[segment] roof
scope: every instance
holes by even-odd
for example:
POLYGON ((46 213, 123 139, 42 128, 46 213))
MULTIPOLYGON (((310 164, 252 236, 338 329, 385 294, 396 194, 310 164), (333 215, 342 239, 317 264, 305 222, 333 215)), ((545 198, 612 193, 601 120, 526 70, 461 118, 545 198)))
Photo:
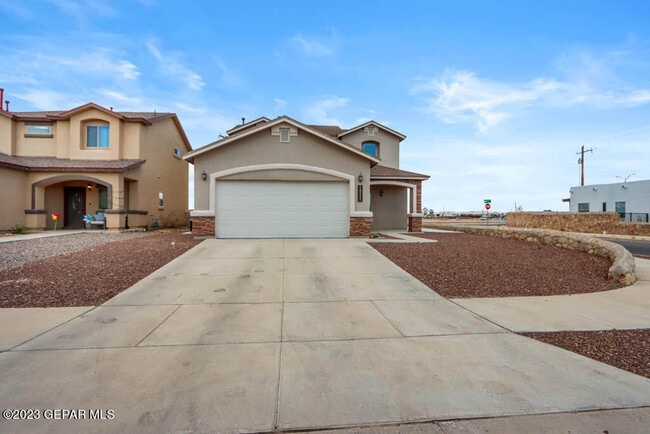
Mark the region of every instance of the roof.
POLYGON ((364 151, 363 150, 341 140, 330 136, 320 131, 286 116, 280 116, 274 120, 255 127, 250 128, 239 134, 229 136, 211 143, 195 150, 189 153, 182 158, 193 163, 195 156, 205 153, 253 134, 281 123, 287 123, 310 133, 327 141, 343 148, 351 152, 361 156, 375 163, 379 163, 380 159, 371 154, 364 151))
POLYGON ((339 135, 346 130, 342 129, 338 126, 332 125, 308 125, 308 126, 321 132, 328 135, 336 138, 339 135))
POLYGON ((13 156, 0 153, 0 167, 7 167, 13 169, 28 171, 43 171, 66 172, 71 171, 94 172, 123 172, 141 165, 147 161, 142 159, 124 160, 82 160, 64 159, 52 157, 31 157, 13 156))
POLYGON ((265 117, 262 117, 255 119, 246 123, 240 124, 235 126, 229 130, 226 131, 227 134, 231 135, 236 132, 243 129, 250 127, 251 127, 262 122, 270 122, 270 119, 269 119, 265 117))
POLYGON ((402 140, 406 139, 406 136, 379 123, 372 120, 365 123, 348 130, 344 131, 338 135, 339 138, 358 130, 366 127, 370 125, 373 125, 386 131, 396 136, 402 140))
POLYGON ((401 170, 385 166, 377 165, 371 168, 371 179, 412 179, 425 180, 430 178, 430 176, 423 174, 401 170))

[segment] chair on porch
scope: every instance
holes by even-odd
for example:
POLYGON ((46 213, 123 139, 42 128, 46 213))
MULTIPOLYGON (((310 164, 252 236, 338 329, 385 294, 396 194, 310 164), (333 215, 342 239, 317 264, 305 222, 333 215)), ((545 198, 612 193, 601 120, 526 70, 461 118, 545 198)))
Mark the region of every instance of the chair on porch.
POLYGON ((92 216, 92 221, 89 222, 91 226, 91 230, 93 226, 98 226, 102 229, 106 229, 106 215, 103 213, 98 213, 92 216))

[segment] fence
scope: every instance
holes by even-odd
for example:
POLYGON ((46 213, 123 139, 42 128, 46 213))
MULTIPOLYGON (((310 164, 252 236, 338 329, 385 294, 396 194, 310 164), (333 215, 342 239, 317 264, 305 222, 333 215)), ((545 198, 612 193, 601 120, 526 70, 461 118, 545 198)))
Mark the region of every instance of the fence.
POLYGON ((650 222, 650 213, 619 213, 621 222, 645 223, 650 222))

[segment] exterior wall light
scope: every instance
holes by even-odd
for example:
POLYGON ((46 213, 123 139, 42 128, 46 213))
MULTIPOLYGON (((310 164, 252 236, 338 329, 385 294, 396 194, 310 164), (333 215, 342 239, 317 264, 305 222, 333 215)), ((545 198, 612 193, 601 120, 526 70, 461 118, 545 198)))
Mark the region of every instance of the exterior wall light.
POLYGON ((207 180, 207 173, 204 171, 202 171, 201 176, 203 181, 207 180))
POLYGON ((380 194, 379 192, 380 197, 383 197, 384 192, 382 191, 384 190, 380 190, 380 194))
POLYGON ((363 182, 363 175, 361 172, 358 177, 358 182, 361 183, 363 182))

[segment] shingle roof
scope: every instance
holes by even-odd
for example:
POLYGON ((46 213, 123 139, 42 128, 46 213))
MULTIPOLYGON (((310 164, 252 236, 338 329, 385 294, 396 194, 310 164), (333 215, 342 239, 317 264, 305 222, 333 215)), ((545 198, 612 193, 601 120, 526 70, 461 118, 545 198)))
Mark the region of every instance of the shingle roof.
MULTIPOLYGON (((17 117, 40 118, 46 119, 53 116, 55 117, 67 112, 69 110, 57 110, 53 111, 40 111, 18 112, 8 112, 17 116, 17 117)), ((165 112, 161 113, 155 112, 123 112, 115 111, 115 113, 118 113, 128 118, 142 118, 148 120, 156 119, 161 117, 165 117, 174 115, 174 113, 169 113, 165 112)))
POLYGON ((145 163, 146 160, 139 159, 127 160, 83 160, 63 159, 52 157, 33 157, 13 156, 0 153, 0 166, 21 170, 30 171, 44 171, 65 172, 70 171, 93 172, 124 172, 145 163))
POLYGON ((328 135, 336 138, 337 136, 346 130, 342 129, 338 126, 332 125, 306 125, 321 132, 328 135))
POLYGON ((414 179, 427 179, 431 178, 428 175, 412 172, 401 170, 380 165, 376 165, 371 168, 371 178, 393 178, 397 179, 401 178, 414 179))

